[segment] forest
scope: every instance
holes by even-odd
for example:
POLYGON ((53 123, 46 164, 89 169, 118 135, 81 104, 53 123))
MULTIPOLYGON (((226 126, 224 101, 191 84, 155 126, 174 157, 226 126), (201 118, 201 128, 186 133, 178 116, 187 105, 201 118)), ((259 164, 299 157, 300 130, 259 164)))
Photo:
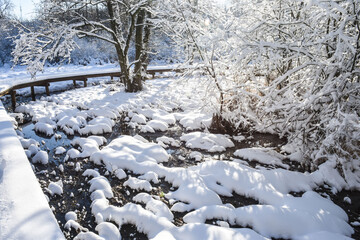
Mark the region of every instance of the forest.
MULTIPOLYGON (((35 18, 23 20, 13 14, 12 0, 0 0, 0 78, 0 92, 22 81, 36 81, 44 76, 69 75, 83 71, 103 71, 109 67, 120 70, 117 79, 100 78, 83 88, 64 86, 53 87, 50 97, 40 92, 37 101, 29 101, 29 91, 17 91, 19 102, 13 112, 9 107, 10 96, 0 97, 13 123, 22 146, 62 232, 50 238, 85 239, 341 239, 360 237, 360 3, 356 0, 162 0, 41 0, 36 4, 35 18), (150 77, 148 70, 160 67, 177 70, 150 77), (75 194, 77 188, 88 189, 75 194)), ((6 148, 0 143, 0 183, 6 168, 6 148)), ((19 236, 5 231, 0 237, 12 236, 16 240, 19 236)), ((0 218, 0 224, 7 226, 4 217, 0 218)), ((0 194, 0 213, 6 213, 2 208, 0 194)))

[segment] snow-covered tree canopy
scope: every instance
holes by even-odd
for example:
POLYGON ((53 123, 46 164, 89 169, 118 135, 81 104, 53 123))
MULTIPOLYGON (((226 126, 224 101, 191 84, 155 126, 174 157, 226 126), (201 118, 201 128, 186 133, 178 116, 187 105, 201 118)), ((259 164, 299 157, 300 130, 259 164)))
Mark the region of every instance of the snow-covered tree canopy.
POLYGON ((292 145, 292 152, 296 151, 302 154, 303 162, 309 166, 315 167, 324 162, 335 165, 352 187, 360 182, 360 117, 360 83, 359 78, 360 68, 360 3, 354 0, 342 1, 296 1, 288 0, 238 1, 223 6, 217 1, 195 1, 177 0, 167 2, 163 6, 167 11, 163 17, 167 21, 160 21, 161 27, 188 51, 189 61, 204 64, 205 73, 209 78, 209 96, 216 96, 214 104, 219 113, 212 119, 218 121, 215 126, 221 130, 245 131, 251 128, 261 131, 270 131, 287 138, 292 145))
POLYGON ((85 37, 96 38, 105 41, 114 45, 117 55, 122 74, 122 79, 127 87, 127 91, 137 91, 142 89, 141 82, 141 75, 139 76, 140 69, 142 64, 146 59, 146 53, 145 48, 148 41, 150 33, 144 35, 143 32, 148 32, 150 27, 147 19, 152 0, 106 0, 94 1, 90 0, 74 1, 42 0, 38 17, 41 22, 40 26, 36 29, 31 29, 23 27, 18 37, 15 42, 16 46, 13 52, 15 63, 22 63, 29 66, 28 70, 34 77, 37 71, 42 71, 46 61, 56 58, 69 59, 71 51, 77 47, 74 40, 75 37, 85 37), (141 64, 135 69, 134 78, 130 72, 130 64, 128 58, 128 52, 135 36, 135 47, 139 53, 135 61, 141 64))
POLYGON ((0 0, 0 20, 3 19, 7 18, 10 14, 11 9, 12 11, 13 6, 12 2, 9 0, 0 0))

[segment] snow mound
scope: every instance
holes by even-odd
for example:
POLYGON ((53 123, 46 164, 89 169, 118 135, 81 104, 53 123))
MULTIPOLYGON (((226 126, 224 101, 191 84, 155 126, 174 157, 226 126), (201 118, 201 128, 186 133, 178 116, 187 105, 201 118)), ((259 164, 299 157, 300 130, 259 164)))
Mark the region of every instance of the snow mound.
POLYGON ((23 137, 19 136, 20 141, 22 146, 24 149, 28 149, 30 146, 31 145, 39 146, 40 145, 39 142, 35 141, 37 140, 31 139, 24 139, 23 137))
POLYGON ((146 124, 146 117, 144 115, 140 114, 134 114, 131 119, 130 121, 133 122, 140 124, 146 124))
POLYGON ((67 212, 65 215, 65 219, 66 221, 71 220, 77 221, 77 214, 75 212, 71 211, 67 212))
POLYGON ((203 157, 203 156, 200 152, 196 151, 192 151, 189 155, 189 158, 194 159, 196 161, 201 161, 203 157))
POLYGON ((170 145, 173 147, 180 147, 181 144, 180 141, 176 140, 173 138, 165 136, 161 136, 163 137, 158 137, 156 140, 158 143, 161 142, 165 144, 170 145))
POLYGON ((94 118, 93 120, 89 121, 88 125, 87 125, 83 128, 79 129, 78 131, 80 135, 85 135, 94 134, 92 135, 107 133, 112 132, 112 128, 115 124, 115 122, 109 118, 99 116, 101 117, 94 118))
POLYGON ((65 158, 64 161, 67 161, 70 157, 70 159, 74 159, 80 157, 81 153, 76 149, 72 148, 73 149, 68 150, 65 158))
POLYGON ((176 117, 175 119, 174 114, 170 114, 166 112, 161 112, 153 114, 152 119, 154 120, 158 120, 166 123, 170 125, 172 125, 176 123, 176 117))
POLYGON ((212 119, 212 116, 196 111, 191 111, 189 112, 179 113, 175 114, 176 118, 177 119, 178 119, 180 124, 188 131, 201 129, 205 127, 209 127, 211 123, 212 119))
POLYGON ((86 125, 86 120, 84 117, 80 116, 75 117, 71 116, 64 116, 57 122, 57 126, 59 126, 66 134, 70 135, 74 135, 75 130, 76 131, 79 132, 79 129, 84 126, 86 125))
POLYGON ((283 163, 282 160, 285 159, 285 156, 271 149, 267 148, 246 148, 242 149, 239 149, 234 152, 234 156, 251 161, 256 161, 260 163, 280 166, 286 168, 284 169, 289 169, 288 165, 283 163))
POLYGON ((85 176, 89 176, 93 177, 93 178, 101 176, 99 175, 101 174, 97 171, 93 169, 87 169, 87 171, 86 169, 82 175, 85 176))
POLYGON ((60 146, 56 148, 55 151, 55 155, 60 155, 66 152, 66 149, 64 147, 60 146))
POLYGON ((235 146, 233 142, 228 138, 223 135, 219 134, 215 134, 199 132, 192 132, 181 136, 180 140, 185 141, 186 143, 186 147, 194 149, 200 149, 205 150, 211 152, 221 152, 226 150, 226 148, 235 146))
POLYGON ((82 158, 88 157, 95 152, 99 151, 99 147, 104 144, 106 143, 106 139, 104 137, 100 136, 91 136, 87 138, 77 138, 74 140, 73 140, 71 144, 74 146, 80 146, 81 150, 81 154, 78 156, 82 158))
POLYGON ((89 191, 92 192, 96 191, 97 190, 103 192, 104 196, 107 198, 111 198, 113 197, 113 193, 109 182, 105 177, 101 176, 97 177, 95 177, 89 181, 90 185, 90 187, 89 191))
POLYGON ((126 181, 125 181, 123 185, 126 186, 130 187, 132 189, 136 190, 140 190, 151 191, 152 190, 152 186, 151 185, 147 180, 143 180, 132 177, 128 177, 130 178, 126 181))
POLYGON ((154 143, 145 143, 131 136, 124 135, 115 139, 100 151, 96 152, 91 155, 90 159, 96 163, 100 165, 102 160, 107 167, 109 171, 113 171, 119 168, 123 168, 120 166, 125 163, 130 161, 143 162, 147 161, 155 163, 162 162, 167 162, 169 157, 168 153, 164 149, 158 145, 154 143))
POLYGON ((47 189, 51 196, 58 195, 62 195, 63 193, 63 184, 61 180, 60 180, 56 182, 50 182, 47 189))
POLYGON ((151 133, 155 133, 155 131, 151 126, 147 125, 142 125, 144 126, 141 126, 140 132, 145 133, 150 132, 151 133))
POLYGON ((47 135, 48 136, 52 136, 54 133, 54 129, 56 129, 56 126, 54 125, 48 124, 50 123, 41 122, 37 122, 34 126, 34 130, 37 132, 43 133, 47 135))
POLYGON ((32 158, 32 162, 34 163, 38 163, 47 164, 48 162, 48 153, 45 151, 40 151, 38 152, 37 152, 35 156, 32 158))
POLYGON ((244 225, 250 225, 254 230, 267 237, 291 239, 318 232, 325 231, 337 234, 349 235, 354 230, 346 223, 347 219, 343 214, 338 214, 339 207, 328 200, 323 198, 314 192, 306 192, 301 198, 285 197, 285 204, 281 206, 279 205, 253 205, 237 208, 236 209, 226 206, 206 206, 196 210, 184 216, 184 221, 188 223, 204 223, 208 219, 220 219, 228 222, 231 224, 244 225))
POLYGON ((156 131, 167 131, 169 126, 168 125, 166 122, 159 120, 152 120, 147 123, 147 126, 149 126, 156 131))
POLYGON ((100 237, 107 240, 120 240, 121 238, 120 232, 118 228, 118 227, 111 223, 107 222, 103 222, 99 224, 98 224, 95 229, 99 234, 100 237))
POLYGON ((150 182, 151 181, 156 184, 159 183, 158 176, 159 175, 154 172, 150 171, 145 174, 138 177, 140 179, 146 180, 150 182))
POLYGON ((132 199, 136 202, 138 202, 146 204, 145 209, 149 210, 159 217, 164 217, 170 221, 173 221, 174 216, 165 203, 159 200, 153 199, 149 194, 145 193, 139 193, 132 199))

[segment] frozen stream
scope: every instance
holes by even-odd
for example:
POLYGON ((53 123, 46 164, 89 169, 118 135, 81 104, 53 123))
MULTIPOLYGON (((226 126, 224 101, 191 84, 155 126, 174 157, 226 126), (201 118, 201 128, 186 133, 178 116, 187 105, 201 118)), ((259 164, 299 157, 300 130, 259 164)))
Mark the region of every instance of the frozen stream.
POLYGON ((289 160, 286 153, 279 154, 286 142, 273 135, 256 133, 245 133, 233 136, 211 134, 206 130, 212 115, 212 109, 200 107, 205 91, 199 81, 180 86, 171 79, 148 81, 146 90, 138 94, 124 93, 122 87, 107 84, 72 90, 22 105, 16 110, 32 118, 33 122, 22 126, 22 142, 33 164, 35 172, 63 231, 68 239, 120 239, 185 239, 230 239, 241 239, 246 236, 252 239, 280 238, 287 239, 334 239, 350 237, 358 238, 359 206, 359 192, 342 191, 335 181, 327 181, 327 172, 334 173, 330 168, 320 169, 312 173, 307 173, 298 162, 289 160))

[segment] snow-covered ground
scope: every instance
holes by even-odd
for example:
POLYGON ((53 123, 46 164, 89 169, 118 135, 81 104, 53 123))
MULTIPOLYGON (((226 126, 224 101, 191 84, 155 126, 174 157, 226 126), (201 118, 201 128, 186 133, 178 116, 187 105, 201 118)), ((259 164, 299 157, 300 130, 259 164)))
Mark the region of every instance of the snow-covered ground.
MULTIPOLYGON (((103 65, 93 65, 83 66, 73 65, 57 66, 45 67, 44 72, 41 72, 36 75, 35 79, 32 79, 30 74, 27 71, 25 66, 16 66, 12 69, 10 66, 6 65, 0 68, 0 92, 1 92, 15 85, 35 80, 41 80, 49 78, 54 78, 88 74, 101 73, 107 73, 116 72, 120 71, 120 67, 115 64, 105 64, 103 65)), ((60 90, 64 89, 66 85, 72 84, 72 81, 67 81, 63 82, 52 83, 50 87, 52 87, 52 91, 60 90)), ((179 65, 160 65, 162 66, 153 65, 148 67, 148 69, 155 69, 167 68, 171 67, 175 68, 179 65)), ((19 90, 18 94, 23 94, 29 92, 29 88, 24 90, 19 90)), ((88 83, 95 82, 99 81, 98 77, 97 79, 91 78, 88 83)), ((42 86, 40 91, 44 90, 42 86)))
POLYGON ((7 115, 1 101, 0 103, 0 239, 64 239, 63 233, 61 232, 56 220, 37 181, 27 158, 24 152, 21 144, 13 127, 11 120, 7 115))
MULTIPOLYGON (((208 129, 213 111, 212 107, 204 107, 206 85, 200 77, 180 83, 172 79, 147 80, 143 93, 125 93, 122 86, 104 84, 68 91, 17 107, 16 111, 30 115, 35 123, 36 131, 51 136, 64 132, 70 136, 76 136, 69 150, 65 154, 61 140, 55 148, 44 151, 51 156, 58 152, 59 164, 55 172, 66 172, 67 167, 73 168, 88 180, 83 186, 89 186, 84 190, 90 194, 91 213, 95 220, 94 230, 88 231, 77 218, 76 212, 81 212, 81 206, 75 207, 67 215, 64 229, 76 229, 80 232, 75 239, 121 239, 120 228, 127 224, 134 224, 138 231, 146 234, 149 239, 263 239, 274 238, 307 239, 346 239, 352 235, 354 231, 348 220, 346 212, 327 198, 313 191, 318 187, 326 185, 335 193, 346 187, 346 183, 332 165, 324 163, 318 170, 312 173, 292 171, 285 161, 286 156, 268 148, 262 147, 239 149, 230 157, 221 153, 236 147, 235 142, 245 140, 242 136, 231 136, 209 133, 208 129), (119 120, 130 128, 137 129, 138 135, 121 135, 109 141, 99 135, 112 134, 119 120), (257 204, 243 205, 233 204, 224 200, 234 196, 241 196, 255 200, 257 204), (186 149, 186 154, 177 158, 191 164, 172 166, 174 148, 186 149), (134 195, 129 201, 119 201, 119 187, 134 195), (150 134, 160 135, 155 142, 149 142, 146 137, 150 134), (185 132, 178 139, 168 133, 180 130, 185 132), (264 164, 256 168, 249 166, 249 160, 264 164), (112 178, 118 179, 123 186, 112 185, 112 178), (95 166, 91 169, 83 168, 89 162, 95 166), (167 184, 170 188, 161 188, 158 182, 167 184)), ((36 143, 20 138, 29 158, 37 166, 43 164, 48 165, 48 156, 36 147, 36 143)), ((73 194, 62 190, 68 182, 64 175, 57 175, 57 181, 49 182, 46 188, 50 199, 60 196, 73 194)), ((16 188, 16 182, 6 182, 12 187, 16 188)), ((11 206, 9 202, 3 208, 11 206)), ((5 168, 1 165, 0 170, 5 168)))

